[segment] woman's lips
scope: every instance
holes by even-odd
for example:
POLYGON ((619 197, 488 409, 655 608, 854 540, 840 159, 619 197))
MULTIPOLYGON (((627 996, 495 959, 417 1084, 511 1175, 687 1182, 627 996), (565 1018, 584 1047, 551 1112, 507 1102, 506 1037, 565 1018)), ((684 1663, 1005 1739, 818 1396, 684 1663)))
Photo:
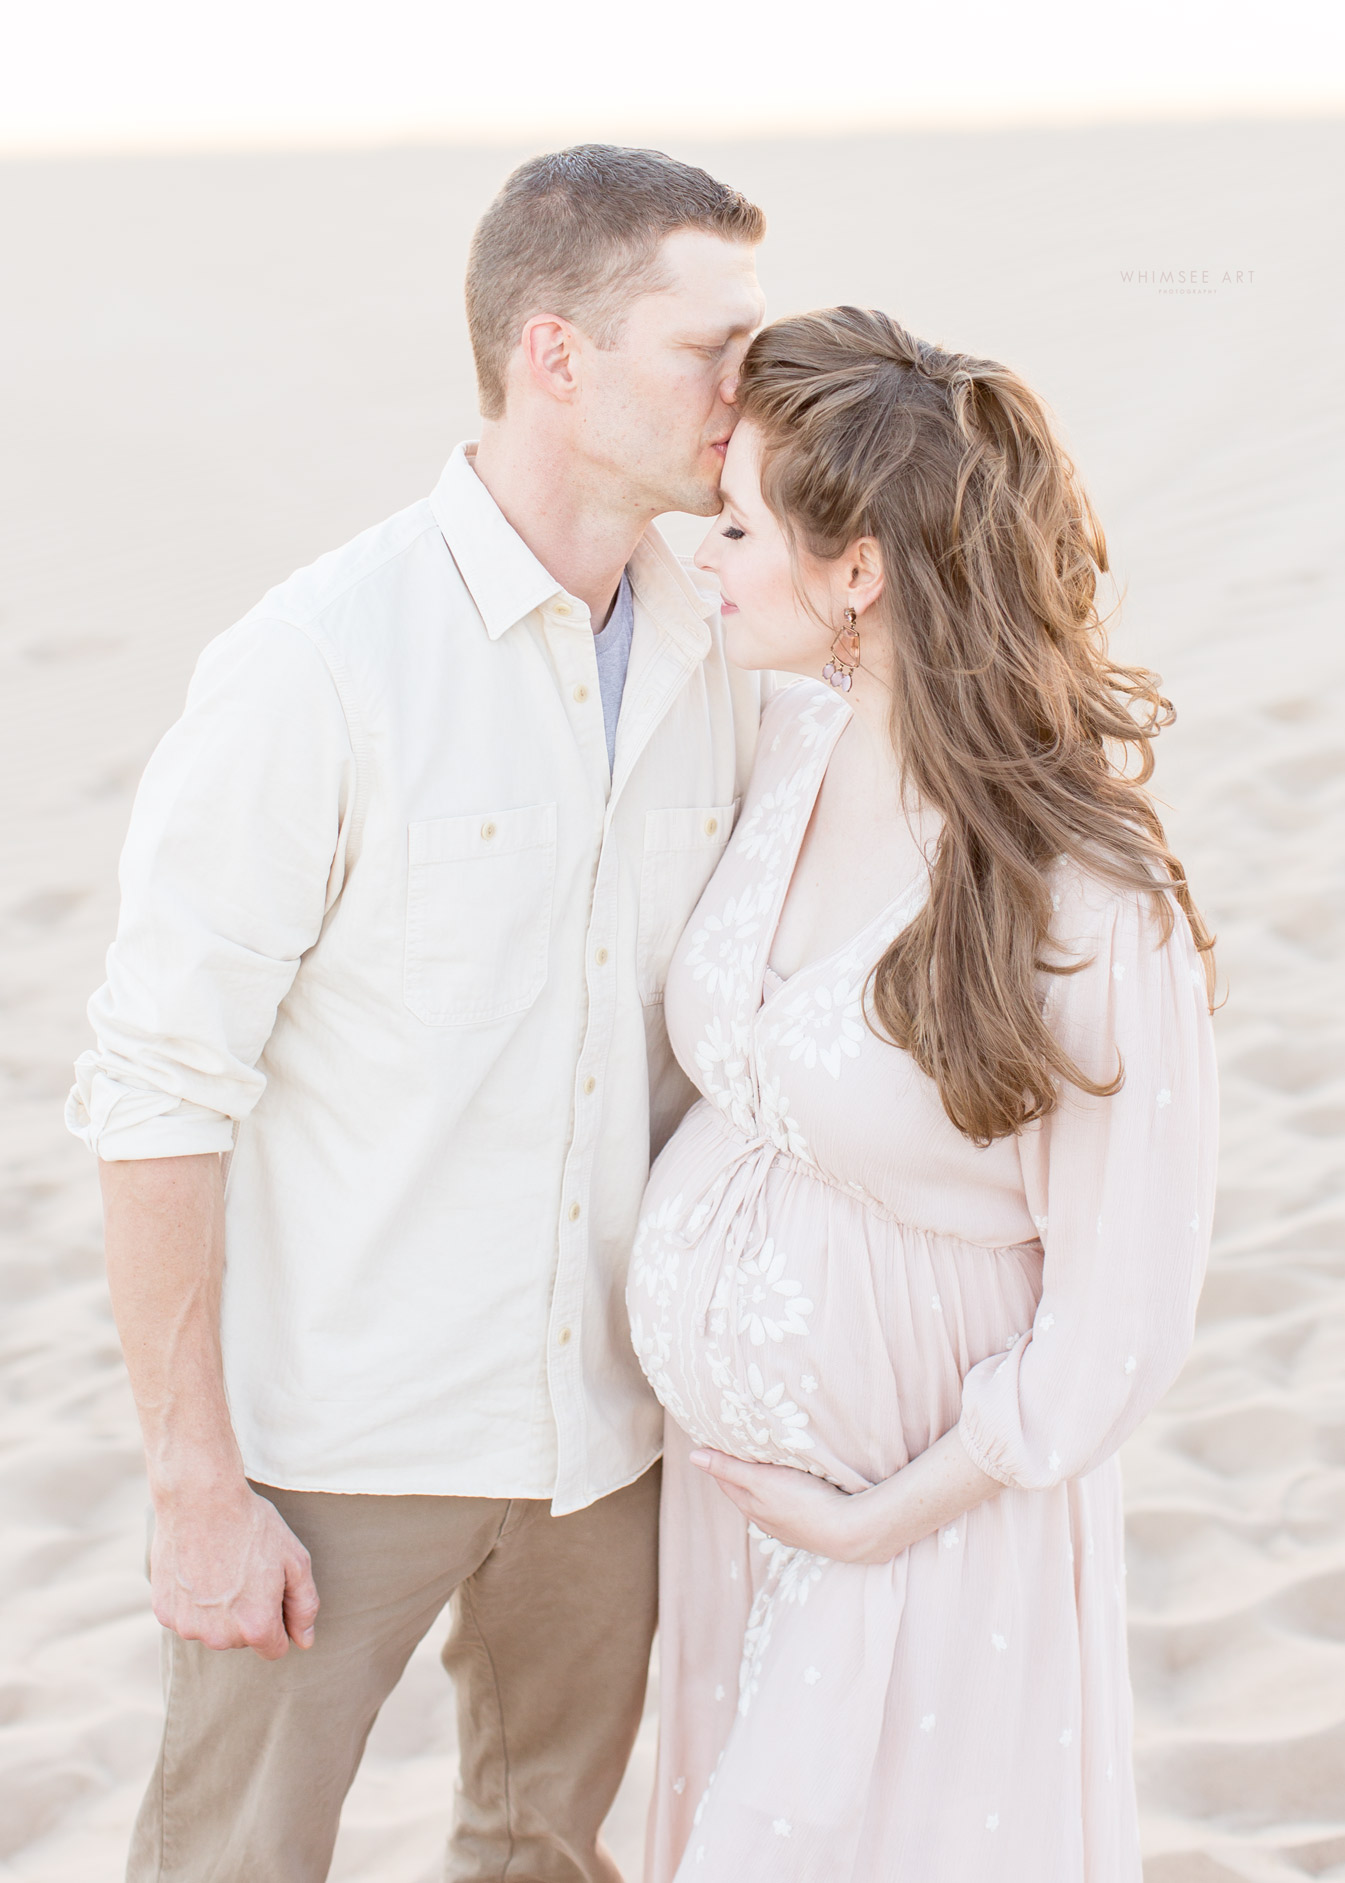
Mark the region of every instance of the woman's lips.
POLYGON ((726 614, 736 614, 738 611, 737 605, 733 603, 725 596, 721 594, 720 603, 720 609, 721 615, 726 614))

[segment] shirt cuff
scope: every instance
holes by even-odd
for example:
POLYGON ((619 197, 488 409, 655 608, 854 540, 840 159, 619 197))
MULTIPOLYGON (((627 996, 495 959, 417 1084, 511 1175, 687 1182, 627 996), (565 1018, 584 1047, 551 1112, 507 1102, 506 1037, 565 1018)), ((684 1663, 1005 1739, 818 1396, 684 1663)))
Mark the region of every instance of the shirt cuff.
POLYGON ((233 1148, 234 1122, 224 1114, 163 1092, 129 1086, 101 1070, 94 1053, 84 1055, 76 1064, 76 1083, 67 1100, 65 1116, 66 1127, 101 1159, 109 1162, 229 1152, 233 1148))

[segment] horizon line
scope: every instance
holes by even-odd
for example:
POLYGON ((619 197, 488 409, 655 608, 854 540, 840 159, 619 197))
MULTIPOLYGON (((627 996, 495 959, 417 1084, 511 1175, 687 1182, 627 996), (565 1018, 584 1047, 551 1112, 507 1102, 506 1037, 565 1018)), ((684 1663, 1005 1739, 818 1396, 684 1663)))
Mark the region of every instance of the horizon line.
POLYGON ((1308 99, 1244 99, 1095 103, 1087 109, 1037 105, 991 111, 964 108, 857 117, 839 131, 833 122, 781 114, 730 124, 707 117, 642 123, 640 129, 609 116, 601 128, 572 115, 462 124, 439 121, 255 126, 214 124, 198 131, 178 124, 150 132, 98 130, 82 136, 68 131, 0 137, 0 161, 114 157, 317 154, 400 149, 503 149, 535 143, 621 143, 637 135, 643 147, 679 138, 708 142, 746 143, 782 140, 846 142, 859 138, 913 135, 988 135, 1006 131, 1079 131, 1190 125, 1297 124, 1345 119, 1345 94, 1308 99))

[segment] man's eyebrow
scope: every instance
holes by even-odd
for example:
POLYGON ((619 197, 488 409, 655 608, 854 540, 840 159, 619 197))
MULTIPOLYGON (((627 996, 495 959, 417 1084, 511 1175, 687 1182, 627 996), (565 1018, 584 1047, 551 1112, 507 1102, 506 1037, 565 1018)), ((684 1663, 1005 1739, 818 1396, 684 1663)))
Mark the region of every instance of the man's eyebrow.
POLYGON ((721 345, 741 334, 751 334, 755 332, 765 314, 761 314, 737 319, 730 324, 719 325, 715 329, 689 330, 682 336, 682 343, 689 345, 721 345))

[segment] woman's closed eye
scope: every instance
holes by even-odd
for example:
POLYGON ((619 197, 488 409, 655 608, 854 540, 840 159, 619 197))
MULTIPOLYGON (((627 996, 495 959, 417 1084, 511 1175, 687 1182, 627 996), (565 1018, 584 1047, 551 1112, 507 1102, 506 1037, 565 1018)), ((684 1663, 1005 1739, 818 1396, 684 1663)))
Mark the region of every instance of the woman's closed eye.
POLYGON ((745 531, 733 525, 727 525, 722 532, 722 535, 729 540, 734 541, 741 540, 745 535, 745 531))

